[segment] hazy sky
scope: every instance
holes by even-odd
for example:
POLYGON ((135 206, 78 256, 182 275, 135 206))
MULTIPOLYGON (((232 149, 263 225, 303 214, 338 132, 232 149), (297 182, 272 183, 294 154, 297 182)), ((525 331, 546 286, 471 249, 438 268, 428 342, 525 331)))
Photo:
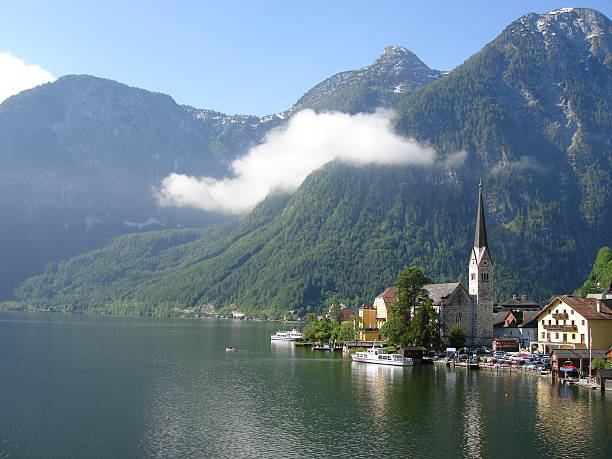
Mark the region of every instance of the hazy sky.
POLYGON ((472 1, 373 1, 291 1, 154 1, 34 1, 0 1, 0 99, 8 86, 35 84, 48 73, 56 77, 68 74, 83 73, 106 77, 131 85, 169 94, 180 103, 232 113, 262 115, 286 110, 307 90, 331 74, 371 64, 388 44, 402 45, 415 53, 431 68, 451 70, 493 39, 512 21, 530 11, 541 13, 567 6, 594 8, 610 17, 612 13, 612 0, 584 1, 574 5, 552 1, 472 1))

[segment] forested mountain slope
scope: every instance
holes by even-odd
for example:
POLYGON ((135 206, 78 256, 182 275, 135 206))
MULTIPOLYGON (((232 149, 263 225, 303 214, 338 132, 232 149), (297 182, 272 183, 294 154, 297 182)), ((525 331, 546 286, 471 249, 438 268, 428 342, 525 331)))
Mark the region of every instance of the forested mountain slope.
POLYGON ((4 244, 0 264, 0 298, 6 297, 19 281, 40 271, 47 261, 65 258, 97 247, 109 237, 131 232, 176 227, 200 227, 229 220, 227 216, 182 208, 160 208, 152 191, 168 174, 175 172, 192 176, 220 177, 228 173, 229 162, 260 142, 271 129, 282 124, 301 108, 353 111, 366 111, 395 101, 438 77, 439 73, 431 70, 409 51, 396 46, 389 47, 375 63, 358 71, 343 72, 342 77, 334 76, 307 92, 293 108, 283 113, 263 117, 231 115, 176 104, 171 97, 88 75, 70 75, 11 97, 0 105, 0 205, 3 211, 0 217, 0 236, 4 244))
POLYGON ((419 265, 434 282, 465 280, 474 227, 478 180, 483 178, 490 247, 495 265, 496 296, 499 301, 514 293, 523 293, 542 301, 554 294, 572 292, 585 278, 598 248, 610 243, 612 228, 610 209, 612 162, 611 81, 610 20, 589 9, 563 9, 543 15, 528 14, 513 23, 495 40, 455 70, 406 96, 398 107, 397 132, 433 144, 440 153, 440 161, 429 167, 390 166, 360 167, 334 162, 311 174, 293 196, 272 196, 235 226, 221 233, 167 232, 123 237, 99 250, 49 267, 43 275, 27 280, 16 296, 27 305, 52 305, 57 308, 168 311, 175 307, 206 305, 278 314, 289 309, 314 309, 333 296, 356 302, 371 301, 373 296, 395 280, 398 271, 407 265, 419 265), (129 255, 125 243, 156 247, 157 239, 173 241, 161 251, 129 255), (121 261, 113 278, 98 275, 114 260, 121 261), (445 154, 464 151, 464 162, 445 162, 445 154), (94 296, 81 295, 84 288, 94 296))

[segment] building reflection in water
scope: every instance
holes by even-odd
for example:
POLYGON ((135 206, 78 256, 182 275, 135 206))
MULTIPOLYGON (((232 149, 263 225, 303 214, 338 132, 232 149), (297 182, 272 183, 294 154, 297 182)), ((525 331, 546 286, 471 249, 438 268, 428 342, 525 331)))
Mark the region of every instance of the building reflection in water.
POLYGON ((593 433, 595 432, 590 404, 575 399, 583 397, 593 397, 593 393, 586 392, 581 388, 575 388, 564 385, 552 385, 548 379, 541 379, 537 381, 536 394, 536 428, 544 454, 554 451, 561 452, 568 457, 583 457, 589 455, 589 451, 592 447, 593 433))
POLYGON ((371 409, 372 419, 373 424, 383 428, 388 420, 389 400, 391 393, 391 388, 398 380, 402 380, 410 370, 409 368, 394 366, 370 364, 366 364, 357 362, 352 362, 351 367, 351 371, 354 381, 354 386, 359 394, 371 409))
POLYGON ((480 395, 475 378, 478 376, 465 370, 460 370, 461 374, 457 375, 457 379, 462 377, 463 381, 463 393, 464 407, 462 407, 463 415, 463 441, 464 457, 477 458, 483 457, 484 453, 484 439, 485 427, 483 424, 483 416, 480 395))

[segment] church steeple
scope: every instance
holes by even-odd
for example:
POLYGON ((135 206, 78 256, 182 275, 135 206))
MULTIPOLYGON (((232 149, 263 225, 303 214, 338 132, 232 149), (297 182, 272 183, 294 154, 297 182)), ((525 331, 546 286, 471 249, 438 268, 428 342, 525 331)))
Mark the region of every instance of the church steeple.
POLYGON ((493 279, 493 265, 487 240, 482 189, 482 181, 479 185, 479 194, 474 242, 470 259, 469 272, 469 294, 475 298, 472 304, 472 327, 471 338, 476 343, 489 345, 493 336, 493 300, 494 296, 493 279))
POLYGON ((486 232, 486 226, 485 224, 482 191, 482 181, 480 181, 479 186, 479 194, 477 215, 475 236, 474 241, 474 247, 481 248, 488 247, 488 244, 486 232))

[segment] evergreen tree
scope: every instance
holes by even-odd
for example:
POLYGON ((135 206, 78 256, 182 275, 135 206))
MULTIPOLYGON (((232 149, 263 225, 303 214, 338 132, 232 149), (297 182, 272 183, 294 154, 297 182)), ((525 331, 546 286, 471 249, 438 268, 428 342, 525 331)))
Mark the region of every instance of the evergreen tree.
POLYGON ((450 347, 458 348, 464 348, 466 340, 466 335, 462 328, 461 328, 459 324, 454 324, 450 329, 448 334, 449 338, 449 343, 450 347))
POLYGON ((431 328, 437 329, 439 335, 439 325, 432 307, 428 293, 424 286, 430 282, 429 278, 423 274, 420 268, 413 266, 405 269, 399 274, 396 282, 397 292, 397 302, 389 308, 389 319, 381 329, 381 334, 387 338, 390 344, 402 346, 421 345, 424 341, 433 345, 432 337, 435 332, 431 328))

